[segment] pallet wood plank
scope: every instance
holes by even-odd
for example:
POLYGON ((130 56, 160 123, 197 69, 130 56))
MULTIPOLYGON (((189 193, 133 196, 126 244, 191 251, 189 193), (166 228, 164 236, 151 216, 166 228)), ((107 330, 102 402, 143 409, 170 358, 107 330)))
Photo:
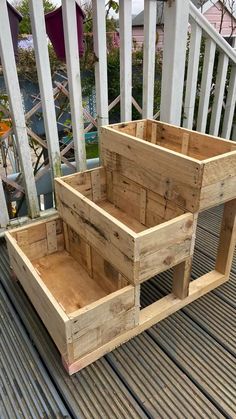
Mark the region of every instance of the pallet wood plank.
POLYGON ((192 257, 191 257, 186 260, 178 265, 174 266, 173 271, 173 278, 172 291, 175 296, 181 299, 182 299, 188 296, 189 292, 189 288, 191 272, 192 262, 192 257))
POLYGON ((134 328, 118 336, 103 346, 78 360, 73 363, 69 364, 65 358, 63 360, 64 366, 70 375, 80 370, 123 343, 147 329, 176 311, 220 285, 224 283, 226 279, 224 275, 214 270, 191 282, 189 288, 189 294, 186 298, 182 299, 177 298, 174 294, 170 294, 147 307, 140 312, 140 323, 134 328))
POLYGON ((57 251, 57 240, 56 227, 56 223, 55 221, 51 221, 46 223, 47 241, 48 253, 50 254, 57 251))
POLYGON ((32 264, 18 245, 8 232, 6 234, 7 245, 10 257, 11 266, 19 279, 23 287, 48 330, 61 353, 66 353, 67 342, 69 342, 71 338, 68 324, 69 319, 58 303, 45 285, 32 264))
POLYGON ((223 216, 220 234, 219 243, 217 254, 216 265, 216 269, 220 272, 224 274, 228 277, 230 272, 236 243, 236 199, 225 203, 223 216))

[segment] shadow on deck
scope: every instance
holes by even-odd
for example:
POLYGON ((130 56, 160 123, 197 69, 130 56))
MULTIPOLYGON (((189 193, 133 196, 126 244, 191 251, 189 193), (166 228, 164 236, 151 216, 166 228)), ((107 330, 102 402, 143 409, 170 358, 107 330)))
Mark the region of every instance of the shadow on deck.
MULTIPOLYGON (((9 263, 5 246, 3 241, 0 246, 0 319, 1 323, 0 338, 0 418, 52 418, 56 417, 93 418, 135 418, 139 417, 166 418, 216 418, 221 417, 236 418, 236 258, 235 256, 230 281, 171 316, 70 378, 63 370, 59 354, 42 323, 19 285, 11 281, 9 263)), ((193 267, 193 279, 212 269, 215 256, 222 208, 201 213, 197 237, 197 243, 193 267)), ((170 272, 166 272, 142 285, 142 305, 147 305, 168 293, 170 286, 170 272)))

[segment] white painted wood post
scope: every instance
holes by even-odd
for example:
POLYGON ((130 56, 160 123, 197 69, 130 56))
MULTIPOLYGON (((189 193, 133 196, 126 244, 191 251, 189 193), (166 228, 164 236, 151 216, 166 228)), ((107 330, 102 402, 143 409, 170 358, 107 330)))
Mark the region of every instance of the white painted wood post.
POLYGON ((107 70, 107 57, 106 34, 105 4, 105 0, 92 0, 93 12, 93 29, 94 51, 96 61, 95 66, 96 97, 96 103, 97 115, 98 127, 109 124, 108 113, 108 93, 107 70))
POLYGON ((7 206, 6 202, 5 197, 3 186, 1 178, 0 179, 0 228, 5 228, 9 222, 9 218, 7 206))
POLYGON ((121 117, 121 121, 128 121, 132 120, 132 0, 119 0, 119 23, 120 45, 120 101, 121 117))
POLYGON ((191 35, 189 48, 188 67, 187 73, 186 88, 184 108, 184 112, 183 127, 190 129, 192 129, 193 123, 195 103, 197 86, 198 73, 199 65, 200 51, 202 32, 201 28, 193 21, 191 21, 191 35))
MULTIPOLYGON (((48 50, 45 22, 43 4, 43 0, 30 0, 29 2, 30 14, 33 38, 39 85, 41 98, 44 124, 48 146, 50 164, 52 172, 52 178, 61 176, 61 164, 59 142, 56 117, 52 83, 48 50)), ((54 185, 52 181, 52 188, 54 185)))
POLYGON ((185 66, 186 50, 188 28, 189 10, 189 4, 190 0, 175 0, 170 3, 166 1, 164 8, 164 39, 163 62, 162 77, 161 102, 160 119, 165 122, 168 122, 172 124, 180 125, 182 108, 183 92, 185 66))
POLYGON ((201 85, 199 105, 198 111, 197 124, 197 131, 205 132, 207 123, 208 112, 210 96, 211 87, 212 83, 213 69, 215 56, 216 46, 215 42, 211 38, 207 38, 205 42, 204 61, 203 65, 201 85))
POLYGON ((15 60, 11 34, 10 30, 10 26, 7 8, 7 4, 5 0, 0 0, 0 53, 2 64, 7 93, 11 110, 12 122, 17 144, 17 148, 19 155, 21 168, 25 184, 26 198, 28 208, 29 216, 33 218, 39 216, 39 208, 37 195, 32 166, 30 150, 27 133, 20 89, 15 60))
POLYGON ((76 13, 76 4, 75 0, 62 0, 63 24, 66 55, 67 72, 69 87, 71 113, 74 148, 75 153, 76 169, 80 171, 86 170, 86 151, 85 146, 84 123, 83 117, 82 94, 80 68, 80 63, 78 47, 77 22, 76 13))
POLYGON ((217 70, 217 74, 215 87, 215 91, 213 105, 212 109, 210 125, 210 129, 209 133, 217 137, 219 130, 221 114, 224 96, 225 86, 228 67, 229 60, 227 55, 222 52, 221 52, 219 56, 219 60, 217 70))
MULTIPOLYGON (((234 124, 233 124, 232 139, 234 141, 236 141, 236 120, 234 124)), ((233 43, 232 46, 234 49, 236 53, 236 35, 233 39, 233 43)))
POLYGON ((156 43, 156 34, 157 12, 157 4, 156 0, 150 0, 144 2, 144 40, 143 63, 143 93, 142 110, 142 114, 143 118, 153 118, 154 94, 154 89, 155 67, 156 43))
POLYGON ((236 100, 236 65, 232 65, 231 69, 230 78, 227 97, 223 122, 223 126, 221 136, 226 139, 230 139, 235 108, 236 100))

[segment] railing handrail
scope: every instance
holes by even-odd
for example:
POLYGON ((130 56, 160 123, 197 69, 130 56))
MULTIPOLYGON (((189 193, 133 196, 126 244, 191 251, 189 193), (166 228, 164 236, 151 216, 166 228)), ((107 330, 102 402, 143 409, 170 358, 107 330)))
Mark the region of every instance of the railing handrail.
POLYGON ((221 34, 216 31, 216 30, 209 22, 199 10, 194 6, 192 2, 190 2, 190 7, 189 12, 190 16, 194 22, 200 26, 205 34, 211 38, 216 44, 218 48, 226 54, 232 62, 234 64, 236 64, 236 53, 235 51, 222 36, 221 34))

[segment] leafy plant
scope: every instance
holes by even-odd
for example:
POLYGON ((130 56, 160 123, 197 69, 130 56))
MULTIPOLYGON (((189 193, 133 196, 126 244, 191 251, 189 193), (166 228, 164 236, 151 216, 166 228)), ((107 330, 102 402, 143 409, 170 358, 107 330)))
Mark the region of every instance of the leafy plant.
MULTIPOLYGON (((29 11, 29 0, 19 0, 21 1, 16 1, 14 4, 19 13, 21 14, 23 18, 21 22, 20 23, 19 29, 21 34, 31 34, 30 14, 29 11)), ((48 0, 43 0, 43 5, 45 13, 55 10, 56 6, 55 5, 52 1, 48 0)))

